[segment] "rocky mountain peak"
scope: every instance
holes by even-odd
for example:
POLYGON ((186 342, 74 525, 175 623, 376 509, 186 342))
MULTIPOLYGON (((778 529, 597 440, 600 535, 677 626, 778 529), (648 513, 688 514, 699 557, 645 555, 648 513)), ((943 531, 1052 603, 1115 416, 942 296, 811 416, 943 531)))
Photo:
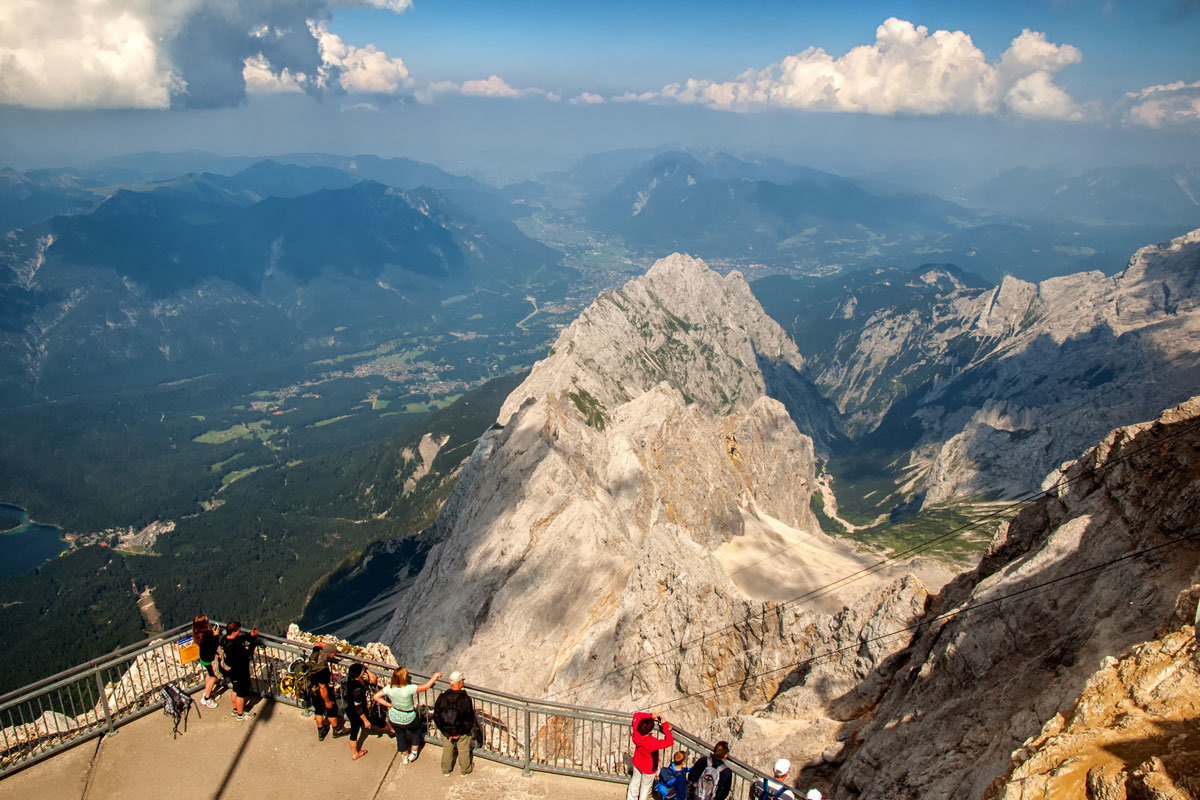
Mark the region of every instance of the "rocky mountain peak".
MULTIPOLYGON (((855 632, 872 619, 907 620, 924 602, 930 588, 894 569, 784 612, 774 605, 867 567, 874 559, 822 534, 810 506, 817 476, 814 442, 800 421, 826 413, 801 373, 803 363, 782 329, 765 315, 739 274, 720 276, 695 259, 676 254, 657 263, 646 275, 602 296, 560 335, 551 353, 505 401, 498 426, 483 436, 432 528, 425 534, 433 544, 415 583, 398 598, 385 638, 407 664, 470 663, 475 680, 570 701, 624 705, 674 699, 680 694, 756 672, 766 662, 779 666, 798 648, 817 649, 845 625, 832 621, 837 614, 856 621, 855 632)), ((692 711, 695 720, 766 699, 784 671, 762 687, 726 695, 692 711)), ((868 670, 903 644, 896 641, 838 668, 843 672, 868 670)))
POLYGON ((576 321, 562 331, 548 355, 503 405, 498 420, 505 425, 528 398, 561 397, 594 427, 603 428, 616 408, 663 382, 679 391, 686 403, 697 403, 716 415, 745 411, 762 395, 779 399, 800 428, 822 445, 840 433, 836 415, 803 373, 805 361, 785 331, 763 311, 741 274, 735 271, 723 277, 699 260, 677 253, 658 261, 645 275, 626 284, 622 289, 603 293, 576 321))

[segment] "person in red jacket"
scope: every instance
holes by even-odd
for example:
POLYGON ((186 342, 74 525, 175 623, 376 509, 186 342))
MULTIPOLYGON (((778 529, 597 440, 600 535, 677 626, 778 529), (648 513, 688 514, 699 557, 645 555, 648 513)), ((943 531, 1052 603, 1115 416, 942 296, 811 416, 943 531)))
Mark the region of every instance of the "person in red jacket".
POLYGON ((627 800, 647 800, 658 771, 658 751, 673 746, 674 742, 670 724, 659 716, 646 712, 638 712, 633 715, 631 737, 635 747, 632 759, 633 770, 627 793, 627 800), (656 738, 653 734, 656 723, 661 724, 663 736, 656 738))

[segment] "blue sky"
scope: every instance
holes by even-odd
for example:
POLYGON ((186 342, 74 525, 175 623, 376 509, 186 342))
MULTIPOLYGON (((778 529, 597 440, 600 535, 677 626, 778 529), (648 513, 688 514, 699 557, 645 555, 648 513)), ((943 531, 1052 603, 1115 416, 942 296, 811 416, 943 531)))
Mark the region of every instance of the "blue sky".
POLYGON ((1083 52, 1083 61, 1062 77, 1063 82, 1095 96, 1114 96, 1147 85, 1200 79, 1200 10, 1181 18, 1175 4, 1148 2, 1105 3, 1082 0, 1055 2, 902 2, 898 3, 748 2, 619 1, 600 4, 530 0, 502 3, 475 0, 418 0, 402 15, 371 8, 335 9, 331 29, 351 41, 376 43, 381 49, 401 55, 412 71, 439 80, 464 80, 497 73, 511 84, 538 84, 563 91, 582 90, 617 92, 627 89, 648 90, 692 76, 730 78, 748 68, 758 68, 815 45, 837 55, 872 39, 876 26, 893 16, 933 29, 964 30, 986 54, 996 58, 1025 27, 1045 33, 1050 41, 1072 44, 1083 52))
POLYGON ((902 163, 955 160, 973 166, 1197 161, 1200 128, 1200 0, 1042 0, 866 3, 665 1, 596 3, 460 0, 190 0, 7 0, 0 13, 0 150, 10 163, 27 165, 100 156, 118 151, 191 148, 259 154, 305 149, 435 158, 479 171, 520 172, 594 150, 668 143, 775 152, 822 166, 857 166, 859 173, 902 163))

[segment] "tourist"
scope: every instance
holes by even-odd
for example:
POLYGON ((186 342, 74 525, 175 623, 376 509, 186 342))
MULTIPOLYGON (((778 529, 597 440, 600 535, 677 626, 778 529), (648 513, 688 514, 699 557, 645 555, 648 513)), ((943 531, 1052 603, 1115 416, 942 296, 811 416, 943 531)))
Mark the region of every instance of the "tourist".
MULTIPOLYGON (((774 765, 774 780, 765 778, 755 783, 751 793, 752 800, 795 800, 795 795, 787 784, 790 768, 790 760, 781 757, 774 765)), ((816 797, 820 799, 820 793, 816 792, 816 797)), ((809 792, 808 797, 812 797, 813 793, 809 792)))
POLYGON ((388 709, 387 721, 396 739, 397 753, 402 755, 402 764, 416 762, 423 739, 424 719, 416 712, 414 699, 417 694, 431 689, 442 673, 437 671, 423 685, 409 684, 409 674, 407 668, 399 667, 392 674, 389 686, 383 688, 374 695, 374 700, 388 709))
POLYGON ((675 753, 671 763, 661 769, 654 790, 656 794, 656 800, 659 796, 665 800, 688 800, 688 770, 686 766, 687 751, 680 750, 675 753))
POLYGON ((476 715, 472 700, 464 689, 465 679, 461 672, 454 671, 449 675, 450 688, 438 697, 434 706, 434 721, 443 738, 441 764, 443 776, 449 776, 452 772, 457 759, 461 775, 467 775, 473 770, 472 757, 473 732, 476 724, 476 715))
POLYGON ((214 667, 220 642, 217 627, 204 615, 199 615, 193 618, 192 629, 192 636, 199 650, 199 663, 204 669, 204 691, 200 703, 209 708, 216 708, 218 704, 213 694, 217 681, 217 676, 214 667))
POLYGON ((333 734, 335 738, 348 734, 345 724, 336 700, 331 663, 336 661, 337 651, 336 645, 329 643, 317 643, 313 650, 318 667, 312 672, 313 693, 311 697, 315 716, 319 741, 323 741, 329 733, 332 724, 333 734))
POLYGON ((659 716, 646 712, 638 712, 633 715, 631 730, 631 738, 635 747, 632 759, 633 770, 627 792, 627 800, 647 800, 658 770, 658 751, 672 746, 674 742, 670 724, 659 716), (656 724, 660 725, 663 734, 661 738, 653 735, 656 724))
POLYGON ((257 644, 258 629, 254 627, 248 636, 243 633, 240 622, 231 620, 226 626, 226 634, 222 637, 220 645, 222 671, 229 679, 233 695, 232 704, 233 708, 232 715, 238 722, 255 717, 255 712, 245 710, 245 704, 252 692, 250 673, 253 652, 257 644))
POLYGON ((729 743, 723 740, 716 743, 710 755, 697 760, 688 774, 688 783, 692 790, 688 795, 698 800, 726 800, 731 791, 733 774, 731 769, 725 762, 728 757, 729 743))
POLYGON ((347 672, 346 691, 346 717, 349 723, 349 736, 352 760, 357 760, 369 752, 361 747, 373 727, 369 717, 368 688, 373 677, 362 663, 352 663, 347 672))

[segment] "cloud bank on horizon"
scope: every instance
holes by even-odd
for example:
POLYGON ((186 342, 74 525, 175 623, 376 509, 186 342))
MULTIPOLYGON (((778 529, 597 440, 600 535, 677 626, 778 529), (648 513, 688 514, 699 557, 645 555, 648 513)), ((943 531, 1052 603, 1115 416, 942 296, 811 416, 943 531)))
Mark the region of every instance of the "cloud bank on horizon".
MULTIPOLYGON (((329 29, 334 8, 373 7, 400 14, 412 7, 412 0, 8 0, 0 6, 0 104, 46 109, 113 108, 149 109, 230 107, 245 102, 248 95, 273 93, 358 94, 372 99, 402 98, 430 104, 443 94, 498 98, 537 98, 560 103, 564 95, 538 87, 514 88, 497 75, 460 82, 415 78, 401 59, 372 45, 351 45, 329 29)), ((765 68, 748 70, 734 79, 689 78, 656 90, 607 96, 577 89, 569 102, 577 106, 622 102, 698 105, 721 111, 748 112, 770 109, 898 115, 997 115, 1059 121, 1099 120, 1154 127, 1200 122, 1200 82, 1176 82, 1127 91, 1115 108, 1076 100, 1056 79, 1062 71, 1083 61, 1083 53, 1070 43, 1051 43, 1043 33, 1025 28, 993 63, 964 31, 934 30, 893 16, 877 27, 874 43, 860 45, 837 57, 814 45, 765 68)))

